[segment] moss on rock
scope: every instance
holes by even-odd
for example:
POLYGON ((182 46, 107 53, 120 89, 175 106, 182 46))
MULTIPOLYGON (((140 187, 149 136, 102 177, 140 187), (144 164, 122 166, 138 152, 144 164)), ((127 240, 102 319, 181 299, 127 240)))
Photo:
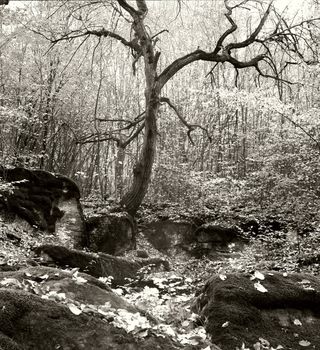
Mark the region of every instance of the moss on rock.
POLYGON ((243 343, 250 348, 262 339, 266 340, 275 348, 280 345, 285 349, 301 349, 299 342, 304 341, 310 342, 310 348, 320 349, 320 338, 319 334, 320 324, 320 279, 308 274, 293 274, 287 275, 273 272, 263 274, 264 279, 260 280, 249 274, 231 274, 226 276, 212 276, 200 292, 195 303, 196 309, 206 321, 206 330, 212 337, 213 342, 225 350, 234 350, 238 345, 240 349, 243 343))

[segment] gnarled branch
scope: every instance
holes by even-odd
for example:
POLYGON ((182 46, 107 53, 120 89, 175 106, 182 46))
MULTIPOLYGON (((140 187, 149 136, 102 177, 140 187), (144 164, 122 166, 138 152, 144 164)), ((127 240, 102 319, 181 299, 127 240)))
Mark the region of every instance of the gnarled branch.
POLYGON ((179 111, 177 107, 171 102, 169 98, 164 97, 160 97, 160 102, 163 102, 169 105, 169 107, 173 109, 176 114, 181 122, 188 128, 188 130, 187 134, 190 141, 193 146, 194 144, 191 134, 196 128, 202 129, 206 134, 208 138, 210 143, 212 142, 212 139, 207 129, 204 127, 198 124, 191 124, 186 121, 186 120, 179 111))
POLYGON ((113 32, 113 31, 106 30, 105 28, 100 28, 102 29, 92 30, 81 31, 79 30, 73 31, 58 38, 54 39, 48 39, 54 44, 55 44, 61 41, 67 41, 81 37, 91 35, 99 37, 109 37, 115 39, 119 41, 124 45, 132 49, 137 52, 140 52, 141 49, 138 43, 134 40, 130 41, 126 40, 125 38, 118 34, 113 32))

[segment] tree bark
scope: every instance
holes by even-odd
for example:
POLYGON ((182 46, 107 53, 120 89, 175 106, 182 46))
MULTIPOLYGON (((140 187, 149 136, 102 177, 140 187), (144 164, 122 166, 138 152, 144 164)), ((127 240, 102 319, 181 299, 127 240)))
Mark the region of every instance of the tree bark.
POLYGON ((157 135, 157 129, 156 120, 159 108, 159 93, 156 87, 148 89, 147 87, 146 96, 145 132, 143 144, 139 159, 134 168, 133 173, 133 179, 131 187, 121 200, 122 205, 130 215, 134 217, 146 194, 151 177, 153 164, 155 159, 157 135))
POLYGON ((134 217, 142 202, 147 192, 148 186, 151 179, 152 169, 155 157, 157 136, 157 119, 160 103, 160 96, 161 88, 158 81, 157 70, 157 65, 159 57, 159 53, 154 49, 154 43, 147 30, 144 23, 144 19, 147 13, 147 6, 145 0, 135 0, 139 11, 134 10, 123 0, 118 0, 119 4, 131 14, 134 20, 133 27, 134 32, 138 40, 138 55, 143 56, 144 62, 144 72, 146 80, 145 95, 145 120, 144 139, 142 149, 138 160, 133 169, 133 180, 131 186, 122 198, 120 202, 127 212, 134 217))

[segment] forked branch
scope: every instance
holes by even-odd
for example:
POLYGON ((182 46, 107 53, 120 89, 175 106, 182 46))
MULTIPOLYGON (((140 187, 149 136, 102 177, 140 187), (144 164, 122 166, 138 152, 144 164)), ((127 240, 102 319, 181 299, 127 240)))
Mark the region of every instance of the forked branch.
POLYGON ((207 129, 199 124, 191 124, 187 122, 187 121, 179 111, 177 107, 171 102, 169 98, 165 97, 161 97, 160 99, 160 103, 161 102, 168 104, 169 107, 174 110, 175 114, 177 115, 179 119, 188 129, 187 135, 192 145, 194 145, 194 143, 191 134, 194 130, 198 128, 203 130, 206 134, 209 140, 209 142, 212 142, 212 139, 207 129))

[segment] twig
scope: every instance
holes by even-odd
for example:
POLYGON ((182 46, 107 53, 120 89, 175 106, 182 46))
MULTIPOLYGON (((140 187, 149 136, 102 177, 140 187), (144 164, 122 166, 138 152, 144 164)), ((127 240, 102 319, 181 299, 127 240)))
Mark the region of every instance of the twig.
POLYGON ((320 151, 320 145, 319 141, 315 138, 303 127, 298 123, 296 122, 286 115, 282 113, 279 113, 279 114, 290 122, 296 127, 303 131, 310 139, 314 141, 319 149, 320 151))

